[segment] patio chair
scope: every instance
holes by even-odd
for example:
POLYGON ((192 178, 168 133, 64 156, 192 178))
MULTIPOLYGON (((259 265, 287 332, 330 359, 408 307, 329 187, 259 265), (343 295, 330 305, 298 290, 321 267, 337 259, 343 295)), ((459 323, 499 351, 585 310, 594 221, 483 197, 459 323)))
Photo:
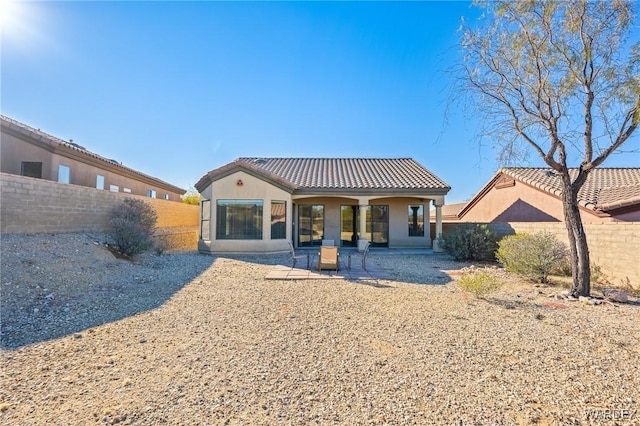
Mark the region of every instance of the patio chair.
POLYGON ((320 249, 317 268, 319 272, 323 269, 335 269, 336 274, 338 270, 339 258, 338 247, 332 246, 321 246, 320 249))
POLYGON ((306 270, 310 269, 310 258, 309 253, 303 254, 296 254, 295 250, 291 242, 288 242, 290 250, 290 252, 292 260, 292 269, 294 269, 296 265, 298 259, 305 259, 306 257, 306 270))
MULTIPOLYGON (((366 271, 366 259, 369 251, 370 243, 371 242, 367 242, 363 251, 362 256, 362 270, 366 271)), ((350 271, 351 267, 351 260, 352 254, 349 254, 348 259, 348 268, 350 271)))

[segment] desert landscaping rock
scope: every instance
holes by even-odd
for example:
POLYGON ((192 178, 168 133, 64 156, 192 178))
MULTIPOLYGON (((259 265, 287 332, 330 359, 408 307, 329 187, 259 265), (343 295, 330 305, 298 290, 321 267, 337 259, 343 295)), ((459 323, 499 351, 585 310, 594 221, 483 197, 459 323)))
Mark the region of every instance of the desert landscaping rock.
POLYGON ((595 306, 553 297, 559 290, 527 284, 505 274, 506 285, 483 300, 461 291, 454 282, 464 265, 443 256, 398 256, 371 253, 370 259, 391 273, 393 280, 332 280, 268 281, 263 278, 277 264, 290 264, 287 256, 242 257, 204 256, 196 253, 144 254, 133 262, 114 258, 104 246, 102 235, 2 235, 0 423, 9 425, 164 424, 176 425, 257 424, 423 425, 428 424, 466 425, 589 424, 639 424, 640 417, 603 421, 605 410, 640 410, 640 304, 631 296, 626 304, 605 303, 595 306))

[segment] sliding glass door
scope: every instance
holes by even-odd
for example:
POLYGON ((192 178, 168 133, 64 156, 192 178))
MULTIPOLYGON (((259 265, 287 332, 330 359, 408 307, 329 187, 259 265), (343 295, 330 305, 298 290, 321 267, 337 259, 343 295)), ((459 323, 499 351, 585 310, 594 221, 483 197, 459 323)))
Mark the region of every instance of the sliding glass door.
POLYGON ((372 247, 388 247, 389 216, 388 212, 390 208, 386 205, 368 205, 366 212, 366 233, 372 247))
POLYGON ((343 205, 341 208, 341 246, 346 247, 356 247, 358 238, 359 214, 359 205, 343 205))
POLYGON ((324 235, 324 205, 298 205, 298 247, 313 246, 320 246, 324 235))

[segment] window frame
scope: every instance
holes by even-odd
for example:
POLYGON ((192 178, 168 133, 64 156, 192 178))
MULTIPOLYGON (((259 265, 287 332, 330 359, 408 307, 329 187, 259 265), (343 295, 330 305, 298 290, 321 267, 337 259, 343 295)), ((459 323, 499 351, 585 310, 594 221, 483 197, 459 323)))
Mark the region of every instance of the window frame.
POLYGON ((42 174, 43 164, 42 162, 22 161, 21 164, 21 176, 36 178, 42 179, 42 174), (36 168, 38 173, 32 173, 34 172, 33 168, 36 168))
POLYGON ((71 180, 71 167, 59 163, 58 168, 58 183, 66 184, 70 184, 71 180))
MULTIPOLYGON (((271 200, 271 234, 270 238, 273 240, 286 239, 287 221, 287 204, 286 200, 271 200), (274 215, 274 205, 283 206, 279 209, 283 209, 283 214, 279 217, 274 215)), ((276 215, 279 212, 275 211, 276 215)))
POLYGON ((203 199, 200 206, 201 210, 200 223, 200 239, 206 241, 211 241, 210 217, 211 219, 211 200, 203 199))
POLYGON ((264 200, 260 199, 216 199, 216 240, 264 240, 263 222, 264 214, 264 200), (252 214, 247 214, 247 210, 254 208, 257 210, 252 214), (248 231, 253 227, 253 232, 248 231))
POLYGON ((408 237, 424 237, 425 235, 424 205, 420 204, 410 204, 407 209, 408 217, 408 237), (417 208, 414 215, 412 209, 417 208))

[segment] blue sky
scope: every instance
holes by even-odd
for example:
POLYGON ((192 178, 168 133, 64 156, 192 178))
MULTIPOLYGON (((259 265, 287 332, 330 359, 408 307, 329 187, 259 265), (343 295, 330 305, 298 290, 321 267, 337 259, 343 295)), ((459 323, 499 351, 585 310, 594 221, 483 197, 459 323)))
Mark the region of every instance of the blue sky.
MULTIPOLYGON (((465 201, 474 195, 500 167, 490 141, 479 137, 480 126, 472 113, 451 102, 452 77, 448 71, 460 57, 457 31, 462 16, 473 20, 479 13, 466 2, 375 2, 41 2, 24 4, 4 16, 1 61, 1 113, 61 138, 72 139, 89 150, 186 189, 207 172, 242 156, 285 157, 413 157, 453 187, 446 203, 465 201)), ((638 153, 614 156, 605 166, 638 166, 638 153)), ((638 148, 640 139, 637 134, 628 146, 638 148)), ((534 159, 525 166, 543 165, 534 159)))

